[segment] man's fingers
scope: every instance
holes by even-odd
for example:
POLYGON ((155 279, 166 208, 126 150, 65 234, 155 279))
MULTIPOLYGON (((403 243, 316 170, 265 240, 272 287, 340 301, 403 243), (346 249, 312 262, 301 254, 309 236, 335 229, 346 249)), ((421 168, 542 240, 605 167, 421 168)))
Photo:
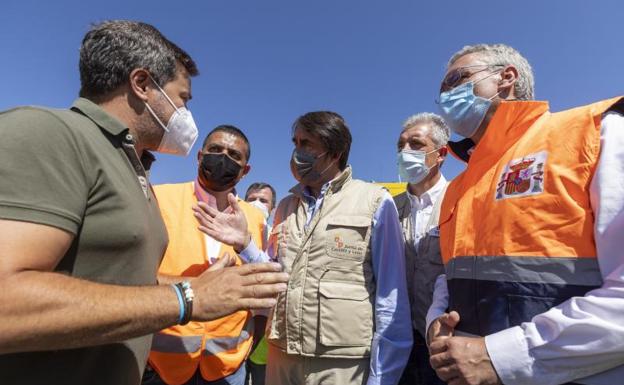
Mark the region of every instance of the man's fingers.
POLYGON ((439 335, 441 323, 439 319, 440 318, 436 318, 430 325, 428 331, 427 329, 427 334, 426 338, 427 346, 429 346, 435 338, 439 335))
POLYGON ((270 272, 282 272, 282 267, 279 263, 273 262, 266 263, 253 263, 242 265, 240 268, 240 275, 248 275, 257 273, 270 272))
POLYGON ((250 298, 242 299, 239 301, 241 308, 248 309, 264 309, 274 307, 277 301, 274 297, 270 297, 266 298, 250 298))
POLYGON ((453 361, 449 353, 445 351, 443 351, 443 352, 431 355, 429 360, 432 368, 436 369, 440 368, 444 366, 447 366, 453 362, 453 361))
POLYGON ((274 283, 272 284, 266 284, 249 286, 243 287, 242 292, 242 299, 257 298, 261 298, 274 297, 278 294, 287 290, 287 285, 284 283, 274 283))
MULTIPOLYGON (((447 383, 459 379, 459 372, 455 365, 451 365, 453 366, 446 366, 436 369, 436 373, 440 379, 447 383)), ((461 384, 463 382, 456 382, 457 384, 461 384)))
POLYGON ((207 214, 199 209, 197 210, 193 209, 193 214, 200 224, 205 225, 206 225, 210 224, 214 222, 214 218, 211 217, 207 214))
POLYGON ((244 276, 242 278, 242 284, 244 287, 247 286, 260 285, 264 284, 287 283, 289 277, 287 273, 281 272, 263 272, 244 276))
POLYGON ((211 271, 213 271, 222 269, 226 267, 233 266, 237 260, 228 253, 224 253, 224 255, 220 258, 206 270, 211 271))
POLYGON ((452 312, 446 314, 445 322, 447 326, 453 329, 456 327, 460 320, 460 316, 458 312, 454 311, 450 311, 452 312))
POLYGON ((464 378, 460 377, 456 377, 447 381, 447 384, 450 385, 468 385, 468 383, 464 378))
POLYGON ((231 193, 230 192, 227 196, 229 204, 232 209, 232 211, 235 215, 236 214, 242 211, 241 210, 236 197, 231 193))
POLYGON ((219 213, 219 211, 205 203, 200 201, 201 202, 198 202, 196 206, 193 206, 193 210, 200 213, 204 213, 211 217, 216 217, 219 213))
POLYGON ((214 227, 209 227, 201 225, 197 227, 200 231, 208 235, 213 238, 218 239, 219 232, 215 231, 214 227))
POLYGON ((439 338, 443 338, 450 337, 454 335, 454 330, 459 322, 459 314, 453 310, 451 313, 445 313, 436 319, 431 325, 427 335, 430 345, 435 339, 439 338))
POLYGON ((437 354, 440 353, 445 352, 447 349, 446 339, 434 339, 430 345, 429 346, 429 350, 431 355, 437 354))

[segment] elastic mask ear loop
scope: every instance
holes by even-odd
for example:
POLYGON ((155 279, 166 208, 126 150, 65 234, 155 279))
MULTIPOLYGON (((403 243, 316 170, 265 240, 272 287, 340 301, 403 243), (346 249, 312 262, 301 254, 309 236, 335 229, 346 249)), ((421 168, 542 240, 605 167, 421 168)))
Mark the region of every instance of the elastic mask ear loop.
POLYGON ((169 130, 162 122, 155 113, 153 109, 151 108, 147 102, 144 102, 145 105, 149 111, 152 115, 154 119, 158 122, 165 132, 169 132, 169 130))
POLYGON ((489 98, 487 99, 490 101, 492 100, 499 95, 502 91, 497 92, 496 94, 489 98))
POLYGON ((173 102, 167 94, 161 87, 153 78, 148 72, 148 76, 157 87, 171 105, 176 111, 180 109, 173 103, 173 102))
MULTIPOLYGON (((323 171, 321 171, 319 175, 323 176, 322 175, 337 161, 335 160, 331 162, 330 163, 323 171)), ((327 152, 321 155, 319 155, 319 157, 326 154, 327 152)), ((317 158, 318 160, 318 157, 317 158)))
POLYGON ((336 162, 335 160, 331 162, 330 163, 320 174, 321 175, 322 175, 336 162))
MULTIPOLYGON (((473 91, 475 85, 483 80, 484 80, 492 76, 501 72, 503 71, 501 70, 499 71, 493 72, 490 74, 476 81, 472 82, 473 84, 473 91)), ((498 92, 489 98, 487 99, 490 101, 492 100, 499 95, 502 91, 500 91, 498 92)))

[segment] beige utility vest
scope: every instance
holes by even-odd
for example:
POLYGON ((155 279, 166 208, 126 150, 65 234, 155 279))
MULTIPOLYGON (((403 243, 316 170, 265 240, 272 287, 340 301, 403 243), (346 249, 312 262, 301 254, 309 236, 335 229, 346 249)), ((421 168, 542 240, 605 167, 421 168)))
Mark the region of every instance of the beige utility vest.
POLYGON ((441 203, 446 189, 446 185, 434 204, 431 215, 425 229, 425 233, 416 246, 411 210, 411 204, 406 192, 396 196, 394 200, 397 207, 405 241, 406 276, 409 300, 411 309, 412 327, 420 333, 423 338, 425 337, 426 319, 427 312, 432 302, 435 281, 438 276, 445 273, 441 257, 439 239, 439 227, 438 227, 441 203))
POLYGON ((381 187, 351 178, 351 168, 347 167, 330 185, 324 196, 320 211, 316 212, 310 223, 306 226, 308 204, 301 194, 303 188, 300 184, 291 190, 292 194, 281 201, 276 212, 276 220, 269 242, 269 247, 273 247, 276 255, 290 276, 287 291, 279 295, 268 324, 268 342, 290 354, 319 357, 360 358, 369 356, 374 329, 374 304, 376 287, 372 268, 370 242, 373 217, 385 192, 381 187))

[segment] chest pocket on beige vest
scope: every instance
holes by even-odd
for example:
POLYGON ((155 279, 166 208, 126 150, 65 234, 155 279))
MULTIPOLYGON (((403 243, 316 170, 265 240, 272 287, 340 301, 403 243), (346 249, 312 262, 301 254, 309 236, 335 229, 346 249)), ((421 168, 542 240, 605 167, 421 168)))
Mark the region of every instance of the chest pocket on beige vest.
POLYGON ((370 236, 369 231, 371 224, 371 218, 364 216, 337 216, 329 219, 326 230, 326 252, 328 256, 336 258, 355 260, 362 260, 366 253, 370 236))

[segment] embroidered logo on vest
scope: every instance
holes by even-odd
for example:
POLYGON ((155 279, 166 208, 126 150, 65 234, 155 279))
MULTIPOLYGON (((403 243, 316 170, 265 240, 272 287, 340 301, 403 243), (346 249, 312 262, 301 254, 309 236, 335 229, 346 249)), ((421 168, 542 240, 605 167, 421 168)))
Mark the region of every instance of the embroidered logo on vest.
POLYGON ((500 177, 496 192, 495 200, 500 200, 510 198, 528 196, 539 194, 543 192, 544 178, 544 170, 547 157, 547 151, 531 154, 519 159, 514 159, 507 164, 500 177))
POLYGON ((366 247, 364 242, 357 241, 351 240, 352 241, 346 240, 342 234, 338 234, 333 237, 333 243, 328 240, 327 245, 328 246, 327 251, 329 255, 334 257, 341 258, 345 258, 349 259, 362 257, 366 251, 366 247))

